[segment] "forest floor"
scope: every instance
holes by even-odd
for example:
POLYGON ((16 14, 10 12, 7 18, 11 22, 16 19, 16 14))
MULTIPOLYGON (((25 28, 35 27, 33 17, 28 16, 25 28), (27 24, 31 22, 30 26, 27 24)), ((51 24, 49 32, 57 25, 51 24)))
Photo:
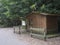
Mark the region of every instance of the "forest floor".
POLYGON ((19 34, 13 33, 13 28, 0 28, 0 45, 60 45, 60 37, 50 38, 52 39, 47 39, 47 41, 44 41, 39 39, 33 38, 28 34, 19 34))

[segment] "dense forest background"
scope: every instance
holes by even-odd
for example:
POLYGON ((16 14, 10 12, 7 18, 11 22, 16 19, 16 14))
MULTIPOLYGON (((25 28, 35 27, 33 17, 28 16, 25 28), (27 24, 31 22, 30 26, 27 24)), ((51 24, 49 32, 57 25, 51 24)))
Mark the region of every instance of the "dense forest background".
POLYGON ((60 14, 60 0, 0 0, 0 25, 2 26, 6 26, 4 27, 9 26, 9 27, 12 26, 16 25, 14 26, 22 24, 20 22, 22 21, 19 21, 23 19, 21 18, 25 18, 25 16, 33 11, 37 11, 41 13, 41 12, 46 13, 59 14, 60 14))

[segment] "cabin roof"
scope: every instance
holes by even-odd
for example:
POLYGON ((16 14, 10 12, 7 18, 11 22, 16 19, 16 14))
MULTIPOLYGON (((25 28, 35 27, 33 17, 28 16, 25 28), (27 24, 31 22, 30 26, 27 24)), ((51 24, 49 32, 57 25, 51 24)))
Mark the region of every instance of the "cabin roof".
POLYGON ((29 13, 26 17, 33 14, 43 15, 48 16, 60 16, 60 14, 55 14, 43 13, 32 11, 34 12, 29 13))

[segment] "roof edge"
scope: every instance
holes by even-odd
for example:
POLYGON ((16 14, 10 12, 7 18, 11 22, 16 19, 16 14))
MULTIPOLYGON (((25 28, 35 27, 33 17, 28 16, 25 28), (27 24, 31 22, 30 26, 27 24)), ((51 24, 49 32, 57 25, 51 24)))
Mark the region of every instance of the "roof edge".
POLYGON ((53 14, 47 13, 43 13, 36 11, 32 11, 32 12, 27 15, 27 16, 31 14, 36 14, 34 13, 43 15, 48 16, 60 16, 60 14, 53 14))

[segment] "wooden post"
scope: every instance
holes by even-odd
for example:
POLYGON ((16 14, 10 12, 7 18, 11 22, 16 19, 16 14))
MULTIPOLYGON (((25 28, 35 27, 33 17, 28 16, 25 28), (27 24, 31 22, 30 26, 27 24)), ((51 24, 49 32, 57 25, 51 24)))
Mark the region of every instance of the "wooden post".
POLYGON ((21 34, 20 28, 21 26, 19 24, 19 34, 21 34))
POLYGON ((27 25, 26 23, 27 29, 26 31, 29 32, 29 27, 30 29, 29 24, 29 20, 27 20, 27 25))
POLYGON ((47 31, 45 27, 44 34, 44 41, 46 41, 46 37, 47 31))
POLYGON ((15 32, 15 28, 13 26, 14 34, 15 32))

